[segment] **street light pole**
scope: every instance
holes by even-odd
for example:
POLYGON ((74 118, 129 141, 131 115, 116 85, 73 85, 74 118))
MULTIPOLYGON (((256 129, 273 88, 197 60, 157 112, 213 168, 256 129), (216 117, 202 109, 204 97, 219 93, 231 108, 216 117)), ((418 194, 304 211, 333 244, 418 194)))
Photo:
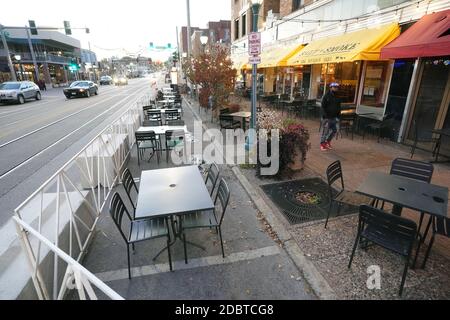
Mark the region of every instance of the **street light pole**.
MULTIPOLYGON (((249 136, 249 147, 250 149, 257 138, 253 135, 256 128, 256 118, 257 92, 257 65, 253 63, 252 68, 252 88, 251 111, 251 117, 250 126, 251 132, 249 136)), ((259 1, 253 1, 252 8, 253 17, 252 22, 252 32, 258 32, 258 18, 259 12, 261 5, 259 1)))
POLYGON ((36 82, 39 81, 39 71, 38 67, 34 50, 31 39, 30 31, 28 27, 26 25, 25 28, 27 33, 28 43, 30 51, 32 58, 33 63, 35 72, 36 82))
POLYGON ((17 81, 17 79, 15 71, 11 58, 9 49, 4 32, 4 30, 5 30, 1 24, 0 25, 0 33, 4 49, 5 49, 6 53, 6 55, 12 79, 12 81, 17 81))

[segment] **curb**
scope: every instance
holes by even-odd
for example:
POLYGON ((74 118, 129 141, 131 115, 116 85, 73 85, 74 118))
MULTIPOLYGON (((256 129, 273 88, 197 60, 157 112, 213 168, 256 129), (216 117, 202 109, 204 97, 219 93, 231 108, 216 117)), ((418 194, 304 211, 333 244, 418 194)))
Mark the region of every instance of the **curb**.
POLYGON ((235 166, 231 169, 257 208, 265 217, 267 221, 283 243, 286 251, 296 266, 302 271, 305 278, 317 296, 322 300, 336 300, 337 296, 327 282, 315 267, 312 262, 307 259, 296 242, 292 238, 290 234, 273 213, 272 210, 265 201, 242 173, 239 168, 235 166))
MULTIPOLYGON (((307 259, 297 243, 295 241, 273 212, 269 205, 265 201, 258 193, 241 171, 238 166, 233 166, 232 171, 258 210, 263 214, 265 218, 284 245, 284 248, 291 259, 298 269, 301 270, 305 279, 311 287, 318 298, 322 300, 337 300, 337 296, 330 286, 313 264, 312 262, 307 259)), ((196 118, 201 120, 187 99, 184 96, 183 99, 190 109, 194 116, 196 118)), ((207 129, 206 125, 202 125, 204 129, 207 129)))

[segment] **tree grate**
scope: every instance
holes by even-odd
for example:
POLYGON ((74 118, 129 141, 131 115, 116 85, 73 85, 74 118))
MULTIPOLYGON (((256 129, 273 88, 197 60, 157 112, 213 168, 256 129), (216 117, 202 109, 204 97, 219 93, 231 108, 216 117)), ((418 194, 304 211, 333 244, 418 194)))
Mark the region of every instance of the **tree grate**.
MULTIPOLYGON (((319 178, 312 178, 308 179, 297 180, 271 184, 260 186, 266 194, 281 211, 291 225, 304 223, 319 220, 326 219, 330 205, 329 189, 328 184, 319 178)), ((358 206, 341 205, 340 215, 346 215, 358 212, 358 206)), ((333 204, 330 217, 335 217, 337 212, 337 205, 333 204)), ((337 195, 337 191, 333 189, 333 196, 337 195)))

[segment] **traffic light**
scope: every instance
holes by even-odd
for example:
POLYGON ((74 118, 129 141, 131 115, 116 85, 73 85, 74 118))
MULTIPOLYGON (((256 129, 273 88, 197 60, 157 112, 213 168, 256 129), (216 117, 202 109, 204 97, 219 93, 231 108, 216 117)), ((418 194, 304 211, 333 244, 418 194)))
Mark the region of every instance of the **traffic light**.
POLYGON ((154 46, 153 42, 150 42, 150 48, 154 48, 154 46))
POLYGON ((30 33, 33 35, 37 35, 38 33, 35 22, 34 20, 29 20, 30 33))
POLYGON ((88 28, 86 28, 86 34, 89 34, 90 33, 90 29, 88 28))
POLYGON ((168 43, 167 46, 168 49, 171 49, 171 43, 168 43))
POLYGON ((177 62, 179 60, 178 53, 176 50, 174 53, 173 51, 172 58, 173 62, 177 62))
POLYGON ((64 21, 64 26, 66 35, 70 35, 72 34, 71 30, 70 23, 69 21, 64 21))

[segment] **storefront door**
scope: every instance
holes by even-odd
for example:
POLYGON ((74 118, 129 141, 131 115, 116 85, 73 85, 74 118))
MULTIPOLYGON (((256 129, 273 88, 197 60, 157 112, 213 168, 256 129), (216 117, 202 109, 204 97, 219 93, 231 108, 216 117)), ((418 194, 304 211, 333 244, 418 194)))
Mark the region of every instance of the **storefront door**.
MULTIPOLYGON (((450 96, 450 66, 446 60, 442 59, 428 59, 423 62, 419 79, 421 79, 417 90, 412 117, 408 131, 408 140, 412 143, 413 135, 411 123, 415 120, 417 124, 419 139, 429 139, 433 135, 431 130, 435 128, 439 129, 443 127, 444 123, 448 123, 448 107, 450 96)), ((430 149, 432 145, 422 145, 423 148, 430 149)))

